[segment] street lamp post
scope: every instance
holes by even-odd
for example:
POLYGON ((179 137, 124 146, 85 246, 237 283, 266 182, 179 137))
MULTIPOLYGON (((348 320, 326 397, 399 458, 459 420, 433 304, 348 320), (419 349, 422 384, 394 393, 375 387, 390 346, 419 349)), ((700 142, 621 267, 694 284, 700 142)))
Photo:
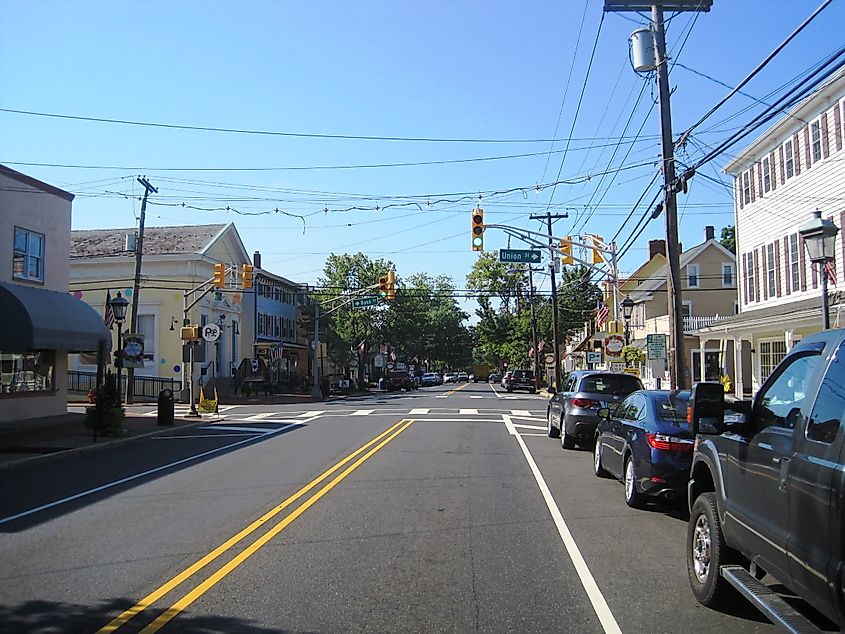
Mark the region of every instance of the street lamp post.
POLYGON ((112 299, 110 303, 117 326, 118 342, 117 340, 118 355, 116 360, 117 372, 117 405, 120 406, 122 402, 121 391, 121 371, 123 364, 123 355, 122 324, 126 317, 127 308, 129 303, 122 295, 119 290, 116 296, 112 299))
POLYGON ((824 267, 827 262, 834 260, 835 256, 835 239, 839 229, 831 220, 821 219, 821 210, 814 210, 812 219, 800 227, 799 232, 803 239, 811 262, 819 265, 819 273, 821 277, 822 295, 822 317, 823 329, 827 331, 830 327, 828 300, 827 275, 824 267))
POLYGON ((633 312, 636 303, 626 295, 625 299, 621 303, 625 325, 624 337, 626 347, 630 342, 630 322, 633 312))

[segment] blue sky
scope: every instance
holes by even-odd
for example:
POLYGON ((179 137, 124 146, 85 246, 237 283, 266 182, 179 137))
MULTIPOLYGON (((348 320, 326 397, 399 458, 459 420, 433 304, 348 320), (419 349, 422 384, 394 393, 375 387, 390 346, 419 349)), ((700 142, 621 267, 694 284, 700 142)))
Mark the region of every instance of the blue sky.
MULTIPOLYGON (((458 141, 434 142, 309 138, 129 126, 0 112, 0 162, 75 193, 73 228, 132 227, 140 207, 136 175, 144 174, 159 190, 148 208, 148 225, 236 222, 248 251, 262 251, 264 268, 302 283, 315 283, 328 253, 361 252, 395 261, 400 277, 419 272, 451 275, 461 289, 475 257, 469 245, 470 212, 480 192, 486 221, 542 230, 529 214, 568 211, 571 218, 556 223, 555 235, 583 232, 627 240, 645 209, 621 225, 657 170, 659 126, 653 78, 634 74, 628 60, 628 35, 644 21, 638 14, 602 14, 602 1, 326 2, 51 2, 7 1, 0 29, 0 108, 131 121, 305 134, 432 138, 458 141), (363 168, 351 166, 452 161, 533 153, 529 157, 441 164, 363 168), (536 191, 533 187, 559 178, 576 182, 536 191), (58 168, 24 163, 112 167, 117 169, 58 168), (506 144, 477 140, 520 140, 506 144)), ((667 15, 671 70, 673 125, 676 137, 728 91, 697 72, 734 86, 822 2, 818 0, 716 0, 710 13, 667 15)), ((744 90, 761 100, 842 44, 843 0, 836 0, 744 90)), ((734 224, 730 191, 698 176, 680 202, 680 238, 686 247, 702 242, 705 227, 734 224)), ((698 128, 680 161, 692 161, 763 108, 731 116, 755 102, 739 94, 698 128)), ((663 218, 652 221, 620 261, 622 271, 633 271, 647 256, 647 240, 664 236, 663 218)), ((702 169, 706 175, 719 179, 721 167, 754 136, 702 169)), ((486 236, 486 249, 508 247, 508 237, 491 229, 486 236)))

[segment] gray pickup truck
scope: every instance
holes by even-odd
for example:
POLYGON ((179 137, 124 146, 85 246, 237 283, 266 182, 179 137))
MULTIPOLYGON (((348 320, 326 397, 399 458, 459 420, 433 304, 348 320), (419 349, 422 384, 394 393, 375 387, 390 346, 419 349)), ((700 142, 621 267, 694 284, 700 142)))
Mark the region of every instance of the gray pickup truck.
POLYGON ((700 602, 711 607, 724 606, 738 591, 785 631, 818 631, 818 625, 806 616, 812 611, 797 608, 776 592, 766 573, 840 627, 845 626, 845 418, 845 330, 829 330, 809 336, 793 347, 764 383, 752 401, 731 402, 726 411, 724 393, 719 384, 695 384, 690 401, 689 417, 696 440, 688 492, 691 511, 687 534, 687 567, 691 589, 700 602))

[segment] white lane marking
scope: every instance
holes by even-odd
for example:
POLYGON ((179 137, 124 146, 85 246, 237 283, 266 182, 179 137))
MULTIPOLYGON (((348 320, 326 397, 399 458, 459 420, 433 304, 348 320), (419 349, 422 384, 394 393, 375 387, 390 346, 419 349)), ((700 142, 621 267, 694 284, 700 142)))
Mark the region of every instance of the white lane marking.
POLYGON ((215 430, 260 433, 264 434, 267 433, 271 433, 276 430, 272 428, 254 428, 242 426, 232 426, 216 425, 211 426, 201 427, 199 429, 204 431, 215 430))
POLYGON ((493 386, 493 384, 489 383, 488 382, 489 387, 498 398, 503 398, 493 386))
POLYGON ((485 398, 482 396, 474 395, 469 397, 472 399, 480 399, 485 398))
POLYGON ((232 433, 210 434, 200 434, 189 436, 164 436, 154 437, 155 440, 189 439, 206 438, 236 437, 241 437, 246 436, 255 437, 254 433, 246 432, 248 433, 232 433))
POLYGON ((368 416, 372 414, 375 410, 371 409, 364 409, 362 410, 355 410, 357 411, 351 413, 350 416, 368 416))
POLYGON ((531 414, 529 411, 525 410, 512 410, 512 415, 515 417, 529 418, 533 416, 531 414))
POLYGON ((543 430, 548 429, 544 426, 531 425, 523 424, 518 424, 514 423, 513 426, 517 428, 534 429, 543 430))
POLYGON ((307 418, 316 417, 321 415, 325 413, 325 411, 308 411, 298 415, 298 417, 303 418, 307 418))
POLYGON ((520 436, 525 437, 546 437, 549 435, 546 433, 521 433, 520 436))
POLYGON ((423 419, 420 419, 426 422, 456 422, 465 423, 470 422, 474 423, 485 422, 490 422, 501 423, 501 418, 474 418, 470 419, 464 418, 427 418, 423 419))
POLYGON ((278 412, 264 412, 266 413, 261 413, 253 415, 248 416, 240 420, 249 420, 256 421, 277 416, 278 412))
MULTIPOLYGON (((225 451, 253 441, 262 437, 253 435, 248 438, 204 452, 191 456, 132 475, 37 507, 8 517, 0 518, 0 525, 76 500, 132 481, 141 478, 211 455, 225 451)), ((264 436, 279 433, 287 429, 301 425, 301 423, 293 423, 273 430, 264 436)))
POLYGON ((477 415, 479 414, 478 409, 460 409, 459 411, 459 415, 477 415))
POLYGON ((439 396, 435 396, 435 398, 448 398, 448 395, 437 395, 439 396))
POLYGON ((409 415, 425 415, 429 413, 430 409, 431 408, 415 408, 410 410, 409 415))
POLYGON ((508 430, 516 439, 521 448, 538 485, 567 551, 572 561, 581 582, 605 631, 610 634, 621 634, 621 630, 587 565, 537 465, 528 449, 522 436, 516 431, 515 426, 508 415, 503 413, 502 417, 508 430))

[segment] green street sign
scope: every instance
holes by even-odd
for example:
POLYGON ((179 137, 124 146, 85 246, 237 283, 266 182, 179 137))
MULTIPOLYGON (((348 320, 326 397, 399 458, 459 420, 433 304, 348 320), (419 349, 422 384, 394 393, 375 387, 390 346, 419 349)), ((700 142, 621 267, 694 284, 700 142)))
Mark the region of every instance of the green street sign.
POLYGON ((541 252, 537 250, 499 249, 499 260, 503 262, 524 263, 540 263, 541 259, 541 252))
POLYGON ((353 300, 352 304, 354 308, 357 308, 378 305, 379 301, 378 297, 374 296, 369 297, 365 297, 354 299, 353 300))

